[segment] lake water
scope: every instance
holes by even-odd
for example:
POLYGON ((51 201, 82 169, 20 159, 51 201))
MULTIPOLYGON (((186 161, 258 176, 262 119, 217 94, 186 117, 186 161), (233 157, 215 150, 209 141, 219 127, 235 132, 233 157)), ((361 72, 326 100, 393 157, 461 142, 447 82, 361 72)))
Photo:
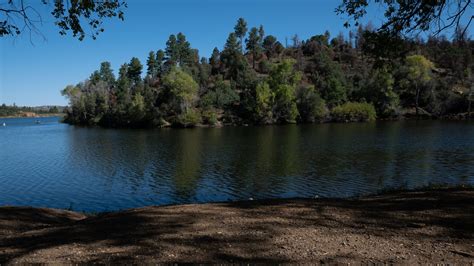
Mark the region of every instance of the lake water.
POLYGON ((40 118, 41 124, 35 124, 36 119, 0 119, 0 125, 4 122, 8 125, 0 128, 0 205, 24 205, 42 207, 69 208, 86 211, 107 211, 150 205, 222 201, 248 199, 294 197, 346 197, 376 192, 389 188, 401 187, 414 188, 431 184, 474 184, 474 122, 422 121, 386 122, 351 124, 331 124, 183 129, 121 130, 77 127, 59 123, 57 118, 40 118))

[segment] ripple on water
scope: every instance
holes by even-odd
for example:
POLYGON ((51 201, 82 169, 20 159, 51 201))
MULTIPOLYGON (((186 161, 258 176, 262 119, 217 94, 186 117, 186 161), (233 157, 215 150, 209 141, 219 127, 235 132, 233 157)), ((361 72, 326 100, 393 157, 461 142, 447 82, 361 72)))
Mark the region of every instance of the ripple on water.
POLYGON ((435 183, 474 184, 474 123, 445 123, 437 121, 407 122, 386 122, 362 124, 341 124, 264 127, 242 127, 214 129, 167 130, 108 130, 96 128, 80 128, 57 123, 54 119, 37 126, 20 119, 8 122, 12 127, 0 130, 2 145, 0 152, 0 204, 28 205, 67 208, 89 211, 103 211, 151 205, 221 201, 254 198, 305 197, 345 197, 376 192, 389 187, 415 187, 435 183))

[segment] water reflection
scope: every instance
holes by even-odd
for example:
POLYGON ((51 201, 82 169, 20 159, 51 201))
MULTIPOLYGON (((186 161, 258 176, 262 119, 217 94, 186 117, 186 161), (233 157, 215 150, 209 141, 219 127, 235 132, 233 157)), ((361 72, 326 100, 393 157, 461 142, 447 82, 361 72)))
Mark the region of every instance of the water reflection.
POLYGON ((474 183, 474 124, 467 122, 411 121, 407 122, 384 122, 360 124, 295 125, 260 127, 236 127, 209 129, 112 130, 76 127, 53 123, 42 127, 18 127, 0 131, 0 138, 5 141, 1 155, 3 170, 0 175, 0 204, 33 205, 65 208, 71 205, 80 210, 111 210, 156 204, 186 203, 274 197, 351 196, 363 193, 372 193, 388 187, 406 186, 410 188, 435 183, 474 183))

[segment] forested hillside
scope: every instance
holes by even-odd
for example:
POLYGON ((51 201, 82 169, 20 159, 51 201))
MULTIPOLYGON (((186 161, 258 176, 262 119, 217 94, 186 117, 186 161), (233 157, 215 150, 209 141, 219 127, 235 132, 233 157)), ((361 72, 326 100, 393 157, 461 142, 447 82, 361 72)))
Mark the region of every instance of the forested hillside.
POLYGON ((4 117, 25 116, 27 112, 28 113, 31 113, 39 115, 50 114, 59 114, 63 112, 64 107, 58 106, 50 106, 28 107, 25 106, 21 107, 17 106, 14 104, 10 106, 3 104, 1 105, 0 106, 0 117, 4 117))
POLYGON ((194 49, 182 33, 170 36, 164 50, 150 51, 144 66, 136 56, 121 66, 116 78, 109 62, 103 62, 98 70, 93 72, 89 78, 79 84, 67 86, 62 92, 69 100, 70 104, 65 121, 74 124, 116 127, 194 126, 200 124, 214 125, 227 124, 260 124, 338 121, 366 121, 376 119, 395 119, 404 116, 444 117, 449 115, 470 112, 470 101, 473 96, 474 70, 474 41, 466 37, 468 33, 460 29, 451 37, 440 36, 423 39, 409 39, 373 31, 370 26, 360 27, 348 36, 331 36, 329 31, 302 41, 296 35, 290 40, 279 41, 276 37, 266 34, 263 26, 249 28, 244 19, 239 19, 222 49, 215 48, 209 58, 200 57, 198 50, 194 49))

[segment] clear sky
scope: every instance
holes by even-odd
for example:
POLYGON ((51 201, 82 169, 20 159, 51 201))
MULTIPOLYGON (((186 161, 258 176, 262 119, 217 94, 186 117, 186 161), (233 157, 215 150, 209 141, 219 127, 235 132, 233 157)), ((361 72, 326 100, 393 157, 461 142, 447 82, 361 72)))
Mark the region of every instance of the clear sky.
MULTIPOLYGON (((129 61, 131 57, 135 56, 145 63, 148 52, 164 48, 168 35, 183 32, 193 47, 199 49, 201 56, 208 57, 215 46, 221 49, 228 35, 232 31, 236 21, 240 17, 246 18, 249 27, 263 25, 267 34, 275 35, 284 44, 286 38, 298 34, 302 40, 317 34, 321 34, 328 29, 334 37, 340 32, 347 34, 348 30, 343 27, 344 18, 336 15, 334 10, 341 1, 337 0, 128 0, 128 7, 125 11, 125 21, 121 22, 117 18, 105 24, 105 32, 100 35, 97 40, 86 39, 81 42, 69 35, 65 37, 58 34, 58 29, 53 25, 46 9, 40 7, 45 21, 39 28, 47 40, 33 34, 32 44, 29 39, 29 34, 25 34, 18 38, 1 38, 0 43, 1 54, 0 69, 0 103, 34 106, 43 105, 67 105, 66 101, 59 93, 67 84, 75 84, 87 78, 99 65, 101 61, 110 61, 116 73, 120 64, 129 61)), ((371 21, 378 25, 376 17, 372 14, 371 21)), ((28 0, 32 3, 38 0, 28 0)))

